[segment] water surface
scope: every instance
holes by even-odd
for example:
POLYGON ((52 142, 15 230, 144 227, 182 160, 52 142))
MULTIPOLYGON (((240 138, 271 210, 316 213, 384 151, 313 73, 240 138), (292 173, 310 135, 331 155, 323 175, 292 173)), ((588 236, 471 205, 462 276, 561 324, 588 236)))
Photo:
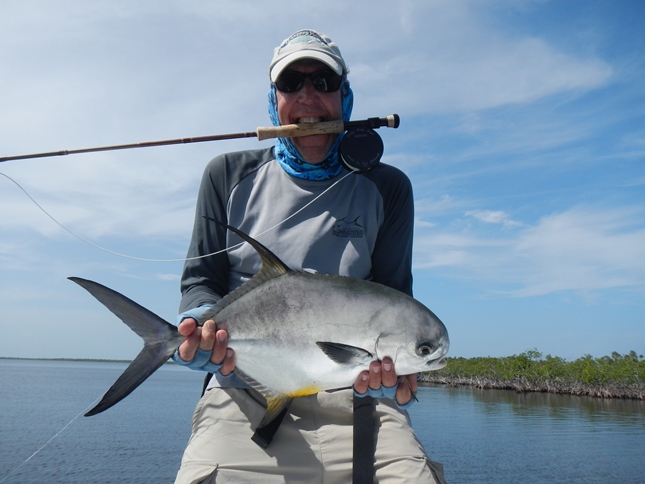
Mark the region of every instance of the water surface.
MULTIPOLYGON (((519 394, 509 391, 438 387, 422 387, 419 392, 420 402, 410 409, 415 430, 432 458, 444 464, 447 480, 452 483, 601 483, 645 483, 645 402, 538 394, 519 394)), ((165 365, 131 395, 110 410, 91 418, 79 417, 46 447, 4 482, 9 483, 61 483, 173 482, 189 434, 192 412, 200 394, 202 374, 172 365, 165 365)), ((51 361, 0 360, 0 482, 79 414, 88 410, 128 365, 122 363, 51 361)))
POLYGON ((605 399, 536 393, 520 393, 504 390, 484 390, 472 388, 426 387, 420 391, 420 405, 413 406, 410 411, 414 426, 429 455, 444 464, 446 477, 452 482, 463 483, 555 483, 645 483, 645 402, 633 400, 605 399))

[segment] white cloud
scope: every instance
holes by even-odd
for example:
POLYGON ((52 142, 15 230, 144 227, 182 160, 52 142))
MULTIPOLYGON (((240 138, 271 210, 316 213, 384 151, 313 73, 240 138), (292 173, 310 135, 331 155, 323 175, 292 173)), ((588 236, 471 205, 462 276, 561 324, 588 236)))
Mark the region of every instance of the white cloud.
POLYGON ((506 227, 517 227, 522 225, 521 223, 510 219, 508 215, 503 211, 479 210, 472 210, 465 213, 466 216, 471 216, 485 223, 492 224, 500 224, 506 227))
POLYGON ((419 220, 423 221, 429 218, 448 213, 458 210, 464 206, 465 202, 461 201, 450 195, 447 194, 443 194, 434 198, 425 198, 415 201, 415 212, 418 216, 419 220))
POLYGON ((529 295, 560 290, 591 290, 625 286, 645 286, 645 229, 642 225, 643 210, 639 209, 597 210, 579 207, 564 213, 544 217, 536 227, 524 231, 513 248, 514 257, 533 273, 533 281, 517 293, 529 295))
POLYGON ((475 111, 513 104, 527 103, 563 92, 583 92, 603 86, 611 80, 612 67, 601 59, 576 57, 559 50, 542 38, 514 34, 497 30, 487 23, 487 19, 475 3, 458 2, 444 3, 417 2, 405 4, 407 9, 404 26, 397 34, 389 37, 390 45, 381 47, 378 52, 369 52, 353 65, 352 74, 362 93, 375 100, 385 100, 405 115, 475 111))
MULTIPOLYGON (((415 268, 419 270, 442 267, 455 277, 463 277, 497 285, 491 292, 501 292, 520 297, 540 295, 561 291, 592 291, 620 287, 630 287, 645 291, 645 230, 642 223, 643 209, 599 209, 587 207, 577 207, 565 212, 545 216, 532 226, 525 224, 516 230, 500 232, 497 236, 481 235, 471 228, 459 232, 449 229, 436 228, 417 235, 415 246, 415 268)), ((483 216, 496 223, 504 223, 505 215, 490 213, 483 216)))

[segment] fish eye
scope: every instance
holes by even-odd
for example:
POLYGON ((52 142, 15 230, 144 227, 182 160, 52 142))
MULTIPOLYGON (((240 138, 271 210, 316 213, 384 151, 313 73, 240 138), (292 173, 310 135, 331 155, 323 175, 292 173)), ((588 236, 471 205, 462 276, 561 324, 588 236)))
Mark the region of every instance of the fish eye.
POLYGON ((419 356, 426 356, 434 352, 434 348, 432 344, 429 342, 425 342, 421 343, 417 346, 416 351, 419 356))

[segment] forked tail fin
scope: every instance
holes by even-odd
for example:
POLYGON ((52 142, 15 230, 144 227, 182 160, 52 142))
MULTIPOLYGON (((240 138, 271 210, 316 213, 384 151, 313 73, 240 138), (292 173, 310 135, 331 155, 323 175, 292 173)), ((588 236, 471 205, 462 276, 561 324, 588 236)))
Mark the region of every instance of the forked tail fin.
POLYGON ((114 405, 126 397, 171 357, 177 348, 184 340, 175 327, 150 311, 119 293, 102 285, 92 281, 75 277, 68 278, 84 288, 118 317, 144 340, 144 347, 135 359, 105 394, 102 399, 94 408, 87 412, 84 416, 91 416, 100 413, 114 405))

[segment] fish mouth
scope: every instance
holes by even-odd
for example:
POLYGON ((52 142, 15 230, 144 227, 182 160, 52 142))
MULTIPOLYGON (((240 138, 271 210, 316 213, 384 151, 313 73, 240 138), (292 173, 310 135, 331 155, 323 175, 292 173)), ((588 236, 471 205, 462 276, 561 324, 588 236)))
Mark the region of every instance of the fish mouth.
POLYGON ((447 362, 445 357, 448 352, 449 347, 449 343, 443 338, 436 347, 436 349, 430 356, 429 354, 426 363, 426 367, 430 370, 438 370, 443 368, 446 366, 447 362))
POLYGON ((444 368, 447 364, 446 358, 442 357, 435 359, 427 361, 426 364, 427 370, 438 370, 444 368))

